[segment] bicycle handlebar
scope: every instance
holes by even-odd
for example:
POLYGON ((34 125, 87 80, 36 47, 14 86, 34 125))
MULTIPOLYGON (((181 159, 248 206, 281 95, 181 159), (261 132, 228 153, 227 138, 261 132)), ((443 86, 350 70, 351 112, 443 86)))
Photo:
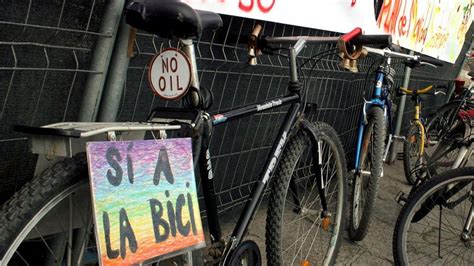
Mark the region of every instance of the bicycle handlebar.
POLYGON ((427 58, 423 58, 422 61, 422 62, 426 62, 426 63, 441 67, 444 65, 442 62, 436 59, 427 58))
POLYGON ((379 49, 370 47, 364 47, 364 49, 371 53, 377 54, 386 57, 399 58, 403 59, 407 59, 407 65, 413 68, 414 67, 429 64, 429 65, 433 65, 434 67, 439 66, 443 66, 442 62, 436 59, 427 58, 423 57, 422 59, 420 55, 412 55, 391 51, 391 50, 387 48, 383 49, 379 49), (410 65, 410 62, 414 62, 412 63, 410 65))
POLYGON ((416 92, 416 93, 420 95, 420 94, 424 94, 429 92, 430 91, 434 88, 433 85, 430 85, 422 89, 418 90, 411 90, 406 88, 400 87, 400 90, 405 94, 410 95, 416 92))
MULTIPOLYGON (((353 65, 358 58, 363 55, 362 50, 362 45, 367 44, 390 45, 391 41, 391 37, 388 35, 362 35, 362 28, 356 28, 348 33, 340 36, 329 37, 311 36, 274 37, 260 36, 263 27, 259 24, 256 24, 251 34, 248 39, 248 63, 251 65, 257 65, 257 60, 256 59, 266 47, 269 51, 273 50, 268 44, 296 44, 297 42, 301 44, 310 43, 314 44, 337 43, 340 55, 343 61, 343 66, 349 65, 353 65), (352 63, 350 64, 346 61, 352 61, 352 63)), ((357 68, 348 68, 353 71, 357 71, 357 68)))

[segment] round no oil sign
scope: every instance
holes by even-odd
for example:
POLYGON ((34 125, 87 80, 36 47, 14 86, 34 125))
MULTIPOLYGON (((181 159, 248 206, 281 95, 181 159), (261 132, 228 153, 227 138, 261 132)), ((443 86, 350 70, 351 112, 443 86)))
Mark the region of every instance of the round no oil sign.
POLYGON ((170 48, 164 50, 155 56, 150 63, 150 66, 148 74, 148 79, 153 92, 163 99, 170 100, 176 100, 184 96, 190 86, 191 78, 191 66, 187 57, 184 53, 176 49, 170 48))

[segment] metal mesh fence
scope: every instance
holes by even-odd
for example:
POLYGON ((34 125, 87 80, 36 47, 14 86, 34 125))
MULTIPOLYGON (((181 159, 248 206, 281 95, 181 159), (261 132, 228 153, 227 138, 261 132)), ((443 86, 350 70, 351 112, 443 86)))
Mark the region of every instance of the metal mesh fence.
POLYGON ((84 81, 90 72, 89 61, 95 41, 99 35, 98 31, 104 6, 104 1, 94 0, 78 0, 74 1, 58 0, 45 1, 37 0, 0 0, 0 33, 0 102, 0 195, 5 198, 14 190, 32 176, 36 159, 29 151, 26 136, 13 132, 12 127, 16 124, 36 126, 62 121, 76 121, 81 100, 84 81))
MULTIPOLYGON (((41 125, 60 121, 75 120, 81 98, 85 77, 90 71, 88 65, 98 33, 104 2, 91 0, 59 1, 12 1, 0 0, 7 11, 0 15, 0 27, 3 33, 0 39, 0 96, 1 102, 0 153, 0 192, 12 190, 32 175, 35 158, 28 153, 26 138, 11 131, 12 124, 41 125)), ((246 66, 246 45, 241 43, 242 37, 250 33, 256 21, 237 17, 223 16, 224 27, 215 33, 206 32, 195 42, 201 86, 210 90, 214 99, 210 113, 220 112, 285 94, 289 78, 287 58, 281 55, 262 55, 257 66, 246 66)), ((218 199, 221 211, 228 210, 247 198, 259 174, 285 113, 285 107, 224 124, 215 128, 212 139, 211 150, 217 185, 218 199)), ((371 57, 359 61, 359 73, 353 73, 342 70, 338 65, 340 61, 336 54, 329 52, 329 56, 323 58, 315 65, 313 60, 303 66, 301 74, 304 79, 307 104, 317 104, 318 110, 310 114, 311 120, 324 121, 333 126, 339 134, 350 164, 355 149, 356 127, 360 117, 364 94, 368 95, 373 84, 374 73, 365 73, 376 68, 378 59, 371 57)), ((147 33, 139 32, 135 44, 135 55, 130 62, 118 117, 119 121, 144 121, 151 109, 157 106, 180 107, 180 102, 165 102, 156 98, 148 88, 147 75, 147 65, 152 56, 164 48, 177 46, 177 42, 162 39, 147 33)), ((273 23, 264 23, 264 34, 274 36, 303 35, 334 36, 335 33, 273 23)), ((432 82, 441 83, 449 81, 458 72, 443 68, 435 78, 431 73, 414 72, 412 85, 419 87, 432 82)), ((298 63, 302 63, 313 55, 336 47, 329 45, 309 45, 302 53, 298 63)), ((404 65, 395 63, 396 73, 394 89, 401 85, 404 73, 404 65)), ((407 108, 405 122, 411 111, 407 108)), ((432 105, 428 99, 424 106, 432 105)))
MULTIPOLYGON (((215 33, 205 33, 196 43, 199 73, 202 87, 207 88, 212 92, 214 100, 210 113, 216 113, 286 94, 289 77, 288 59, 282 55, 262 55, 257 66, 246 66, 246 45, 241 43, 242 36, 249 34, 255 24, 254 20, 224 16, 224 27, 215 33)), ((327 122, 336 129, 344 146, 348 158, 352 158, 355 150, 356 129, 360 116, 364 95, 370 96, 370 91, 373 86, 374 71, 380 61, 377 57, 369 57, 359 61, 359 73, 352 73, 341 69, 338 65, 340 61, 334 50, 335 45, 310 45, 304 49, 298 61, 300 65, 312 56, 327 51, 327 55, 315 64, 312 60, 303 66, 300 75, 304 80, 306 100, 308 104, 317 104, 317 111, 311 114, 311 120, 327 122)), ((217 186, 218 198, 221 212, 227 210, 249 197, 253 185, 261 171, 269 150, 285 114, 286 108, 280 108, 250 117, 237 120, 215 128, 211 145, 211 151, 217 186)), ((162 39, 146 33, 139 32, 135 46, 136 56, 131 60, 123 99, 119 114, 119 121, 143 120, 154 106, 180 106, 178 102, 164 102, 155 97, 147 87, 147 64, 153 55, 165 48, 176 47, 177 43, 162 39)), ((327 36, 334 36, 335 33, 267 22, 263 24, 265 35, 274 36, 308 35, 327 36)), ((401 85, 404 74, 404 66, 396 60, 394 66, 396 70, 394 89, 401 85)))

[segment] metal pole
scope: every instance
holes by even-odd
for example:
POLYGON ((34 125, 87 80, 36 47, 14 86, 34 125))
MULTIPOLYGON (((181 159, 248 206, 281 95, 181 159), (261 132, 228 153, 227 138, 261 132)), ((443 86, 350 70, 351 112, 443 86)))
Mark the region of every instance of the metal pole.
POLYGON ((102 122, 114 122, 117 116, 121 99, 122 97, 124 85, 126 81, 127 72, 130 60, 128 52, 129 40, 131 32, 131 27, 125 23, 125 19, 123 17, 120 24, 118 33, 110 64, 109 72, 107 75, 101 102, 99 109, 97 121, 102 122))
MULTIPOLYGON (((399 136, 401 129, 402 122, 405 108, 406 96, 407 95, 401 95, 399 103, 397 110, 397 114, 395 127, 394 132, 394 136, 399 136)), ((392 144, 390 154, 388 160, 389 164, 393 163, 396 157, 397 147, 398 149, 398 143, 397 138, 394 138, 394 140, 392 144)), ((403 83, 403 87, 407 88, 409 84, 411 72, 411 68, 407 67, 405 69, 405 73, 403 83)), ((414 51, 410 51, 409 55, 414 55, 414 51)))
POLYGON ((98 38, 91 61, 91 70, 100 73, 89 73, 84 90, 84 92, 81 107, 79 114, 79 121, 84 122, 92 122, 96 120, 99 105, 112 52, 119 23, 122 16, 124 5, 124 1, 116 0, 109 0, 105 9, 100 30, 101 35, 98 36, 98 38))

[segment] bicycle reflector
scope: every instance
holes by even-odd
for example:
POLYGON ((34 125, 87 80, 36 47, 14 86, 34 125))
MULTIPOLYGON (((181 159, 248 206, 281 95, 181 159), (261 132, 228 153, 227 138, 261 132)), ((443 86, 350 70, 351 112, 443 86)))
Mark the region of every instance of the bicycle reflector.
POLYGON ((311 263, 307 260, 303 260, 300 265, 301 266, 311 266, 311 263))

